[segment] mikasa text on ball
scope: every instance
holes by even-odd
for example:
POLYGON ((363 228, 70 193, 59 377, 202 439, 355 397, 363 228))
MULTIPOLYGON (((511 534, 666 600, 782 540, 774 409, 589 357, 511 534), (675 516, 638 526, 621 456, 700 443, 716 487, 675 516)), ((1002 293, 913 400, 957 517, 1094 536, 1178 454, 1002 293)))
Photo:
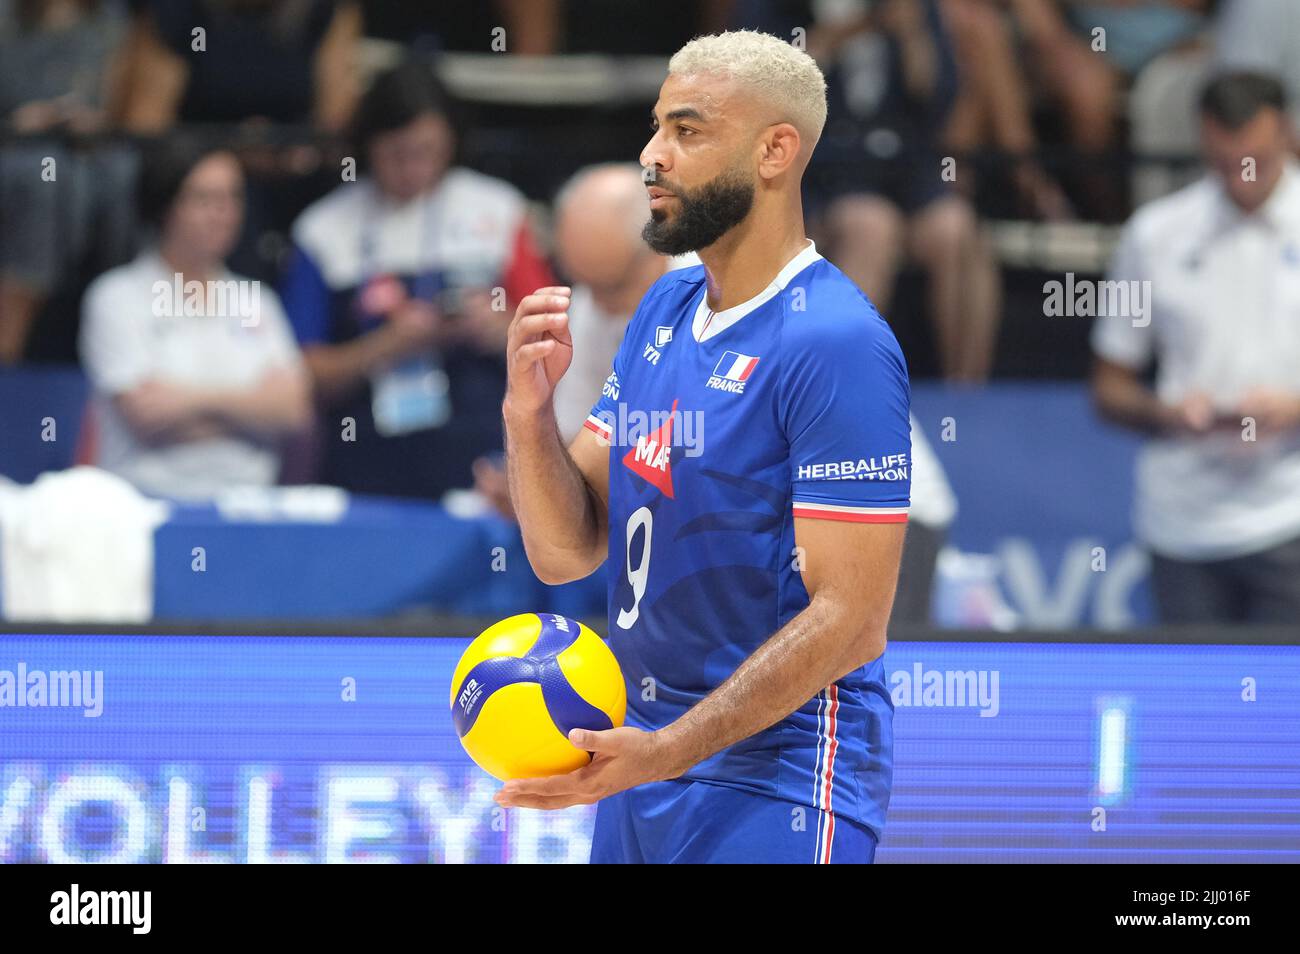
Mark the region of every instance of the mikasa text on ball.
POLYGON ((605 730, 623 725, 626 706, 624 679, 615 657, 596 633, 579 622, 560 615, 527 613, 510 617, 486 629, 467 648, 456 667, 451 686, 451 708, 456 730, 467 753, 484 770, 502 780, 568 773, 589 763, 590 755, 568 743, 567 734, 574 728, 605 730))

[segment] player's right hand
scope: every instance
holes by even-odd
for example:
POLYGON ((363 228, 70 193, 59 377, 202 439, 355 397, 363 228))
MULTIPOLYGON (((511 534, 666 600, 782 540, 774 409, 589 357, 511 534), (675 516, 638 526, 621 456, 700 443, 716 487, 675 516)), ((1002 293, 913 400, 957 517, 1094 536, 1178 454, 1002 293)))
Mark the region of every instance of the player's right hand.
POLYGON ((572 360, 573 349, 567 315, 570 299, 570 287, 545 287, 523 298, 509 327, 506 350, 508 379, 507 401, 512 411, 535 412, 547 406, 552 397, 555 385, 567 370, 572 360))

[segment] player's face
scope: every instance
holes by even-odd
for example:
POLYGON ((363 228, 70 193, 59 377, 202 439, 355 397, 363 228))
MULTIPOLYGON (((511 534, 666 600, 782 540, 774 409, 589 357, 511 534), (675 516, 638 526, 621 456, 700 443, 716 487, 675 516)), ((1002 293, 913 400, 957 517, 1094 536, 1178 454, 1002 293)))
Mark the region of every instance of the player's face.
POLYGON ((1230 197, 1237 206, 1248 212, 1257 208, 1267 200, 1283 170, 1288 152, 1288 128, 1284 116, 1275 109, 1265 109, 1239 129, 1231 130, 1209 119, 1202 122, 1202 142, 1207 163, 1217 173, 1230 197))
POLYGON ((658 253, 673 255, 707 248, 747 217, 754 201, 755 180, 749 148, 753 143, 754 118, 732 81, 712 76, 670 76, 663 86, 652 114, 653 135, 640 155, 650 202, 651 217, 643 232, 643 238, 658 253))

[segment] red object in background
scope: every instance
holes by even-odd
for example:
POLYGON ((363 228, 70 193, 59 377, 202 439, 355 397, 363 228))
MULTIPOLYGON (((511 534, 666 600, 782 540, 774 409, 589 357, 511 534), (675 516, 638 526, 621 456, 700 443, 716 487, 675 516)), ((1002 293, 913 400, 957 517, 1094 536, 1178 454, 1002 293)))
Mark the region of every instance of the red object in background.
POLYGON ((368 315, 378 317, 385 316, 407 300, 408 294, 401 280, 390 274, 380 274, 371 277, 359 293, 358 300, 361 307, 368 315))
POLYGON ((73 462, 75 466, 95 466, 99 456, 99 435, 98 420, 94 400, 88 400, 83 413, 74 451, 73 462))
POLYGON ((512 310, 522 298, 541 288, 554 285, 557 281, 546 260, 536 246, 528 220, 523 218, 517 229, 511 255, 502 277, 502 282, 508 302, 512 310))

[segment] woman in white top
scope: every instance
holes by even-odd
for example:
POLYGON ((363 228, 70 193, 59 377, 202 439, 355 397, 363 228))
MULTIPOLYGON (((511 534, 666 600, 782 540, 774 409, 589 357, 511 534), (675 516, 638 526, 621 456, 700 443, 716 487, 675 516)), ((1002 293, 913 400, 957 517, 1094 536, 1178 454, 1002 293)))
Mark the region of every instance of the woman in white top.
POLYGON ((139 190, 142 212, 157 229, 157 241, 130 263, 101 275, 89 288, 84 301, 80 343, 82 362, 96 392, 92 426, 98 427, 98 465, 123 476, 147 494, 200 500, 232 486, 274 484, 279 473, 278 441, 308 423, 309 386, 294 339, 273 289, 229 271, 224 262, 240 235, 244 211, 244 177, 237 158, 228 151, 172 139, 146 159, 139 190))

